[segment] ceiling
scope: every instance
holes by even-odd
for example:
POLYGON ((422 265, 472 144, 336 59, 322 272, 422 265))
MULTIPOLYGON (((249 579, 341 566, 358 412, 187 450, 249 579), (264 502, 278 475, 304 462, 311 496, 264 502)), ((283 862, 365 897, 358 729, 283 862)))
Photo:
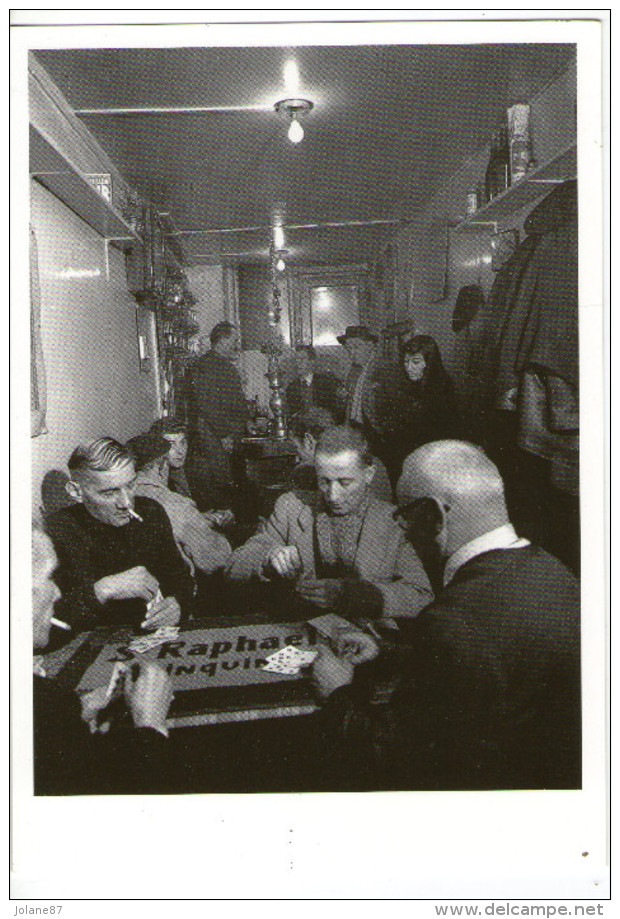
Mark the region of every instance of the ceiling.
POLYGON ((223 107, 217 112, 113 115, 79 114, 130 184, 170 218, 189 264, 266 262, 270 226, 276 213, 283 218, 290 264, 334 264, 367 261, 397 221, 411 219, 445 178, 456 171, 466 154, 489 143, 490 134, 509 104, 529 98, 567 67, 574 54, 573 45, 519 45, 295 47, 71 50, 47 50, 34 53, 75 110, 128 107, 223 107), (286 139, 287 118, 273 110, 275 101, 292 94, 313 100, 315 108, 303 120, 305 139, 295 146, 286 139), (294 94, 285 88, 284 64, 292 59, 298 64, 299 88, 294 94))

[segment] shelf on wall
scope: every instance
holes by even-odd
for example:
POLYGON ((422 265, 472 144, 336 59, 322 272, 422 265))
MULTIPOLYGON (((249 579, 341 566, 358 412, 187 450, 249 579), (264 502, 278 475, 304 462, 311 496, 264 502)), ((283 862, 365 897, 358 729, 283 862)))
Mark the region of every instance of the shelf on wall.
POLYGON ((30 175, 55 195, 105 239, 115 246, 125 250, 141 240, 139 236, 112 205, 102 197, 88 181, 53 145, 38 129, 30 125, 30 175))
POLYGON ((577 152, 576 143, 574 143, 512 185, 503 193, 465 219, 458 222, 452 229, 476 230, 494 223, 547 193, 556 185, 566 180, 575 178, 577 173, 577 152))

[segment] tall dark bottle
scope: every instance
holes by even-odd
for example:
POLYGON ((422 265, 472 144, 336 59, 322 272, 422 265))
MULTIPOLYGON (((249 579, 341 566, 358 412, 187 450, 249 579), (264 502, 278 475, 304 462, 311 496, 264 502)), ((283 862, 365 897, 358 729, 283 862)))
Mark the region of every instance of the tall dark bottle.
POLYGON ((485 192, 487 201, 492 200, 508 188, 509 182, 509 156, 508 133, 505 126, 493 133, 491 153, 485 176, 485 192))

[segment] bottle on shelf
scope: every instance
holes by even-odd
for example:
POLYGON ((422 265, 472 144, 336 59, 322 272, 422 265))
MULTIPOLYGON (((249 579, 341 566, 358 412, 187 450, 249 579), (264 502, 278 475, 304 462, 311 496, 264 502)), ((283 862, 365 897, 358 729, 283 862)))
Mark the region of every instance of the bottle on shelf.
POLYGON ((467 193, 466 198, 466 212, 468 216, 475 214, 478 208, 478 198, 476 190, 472 189, 467 193))
POLYGON ((509 184, 509 160, 510 156, 507 127, 503 126, 493 134, 491 152, 485 176, 485 192, 486 200, 490 201, 506 190, 509 184))
POLYGON ((529 130, 529 120, 530 106, 525 104, 517 104, 510 107, 507 112, 509 147, 510 179, 511 184, 519 180, 525 176, 528 170, 531 157, 531 150, 529 130))

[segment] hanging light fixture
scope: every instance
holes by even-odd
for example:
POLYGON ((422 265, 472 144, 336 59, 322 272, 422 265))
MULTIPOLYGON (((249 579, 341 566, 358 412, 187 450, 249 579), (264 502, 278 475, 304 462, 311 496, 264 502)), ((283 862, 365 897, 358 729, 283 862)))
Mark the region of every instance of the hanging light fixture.
POLYGON ((305 115, 313 109, 314 105, 310 100, 295 98, 281 100, 275 104, 275 109, 278 113, 283 111, 290 117, 290 123, 288 131, 288 137, 291 142, 297 144, 304 138, 304 131, 299 119, 299 115, 305 115))
POLYGON ((286 266, 284 259, 281 257, 279 257, 276 262, 276 267, 277 271, 282 272, 285 270, 286 266))
POLYGON ((285 241, 284 230, 281 224, 276 223, 273 227, 273 246, 275 250, 280 250, 284 249, 285 245, 285 241))

